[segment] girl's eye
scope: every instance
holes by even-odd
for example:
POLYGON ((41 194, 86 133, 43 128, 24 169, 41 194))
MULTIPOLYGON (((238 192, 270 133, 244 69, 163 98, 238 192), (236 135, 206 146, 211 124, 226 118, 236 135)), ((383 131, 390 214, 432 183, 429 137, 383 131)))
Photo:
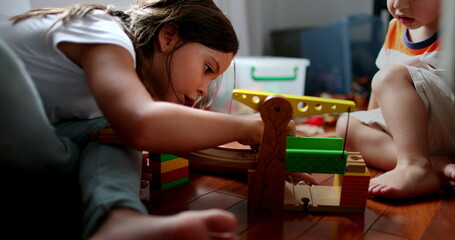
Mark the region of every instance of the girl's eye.
POLYGON ((213 73, 213 69, 208 65, 205 65, 205 73, 213 73))

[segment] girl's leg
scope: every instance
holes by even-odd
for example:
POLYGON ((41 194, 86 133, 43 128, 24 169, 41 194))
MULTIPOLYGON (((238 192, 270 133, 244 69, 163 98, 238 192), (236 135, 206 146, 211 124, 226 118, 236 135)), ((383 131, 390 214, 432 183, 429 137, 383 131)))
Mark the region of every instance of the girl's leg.
POLYGON ((187 212, 172 216, 165 217, 149 216, 145 207, 139 198, 142 153, 125 146, 117 145, 103 145, 92 140, 84 150, 81 158, 80 179, 82 196, 84 208, 84 238, 99 239, 172 239, 178 240, 191 239, 209 239, 209 233, 228 234, 235 229, 236 219, 232 214, 219 210, 213 210, 193 212, 187 212))
POLYGON ((372 194, 385 197, 407 197, 418 196, 433 193, 439 190, 440 182, 433 169, 430 161, 430 157, 428 135, 427 114, 422 100, 415 90, 413 82, 408 70, 405 66, 396 65, 380 71, 374 77, 372 86, 373 92, 387 124, 393 137, 397 154, 397 166, 392 170, 382 175, 371 180, 369 191, 372 194))
POLYGON ((0 163, 4 166, 26 170, 30 172, 39 173, 48 172, 60 174, 64 174, 70 172, 76 166, 79 152, 79 148, 68 139, 64 138, 60 138, 56 135, 53 127, 50 123, 47 118, 39 95, 23 64, 15 54, 4 42, 0 40, 0 134, 0 163))
POLYGON ((142 157, 141 152, 122 145, 109 145, 101 144, 96 141, 90 141, 83 151, 81 157, 79 180, 81 187, 82 202, 84 209, 84 217, 83 221, 84 227, 84 236, 88 238, 99 225, 108 212, 115 208, 126 208, 133 209, 142 214, 147 214, 147 211, 139 197, 142 157))

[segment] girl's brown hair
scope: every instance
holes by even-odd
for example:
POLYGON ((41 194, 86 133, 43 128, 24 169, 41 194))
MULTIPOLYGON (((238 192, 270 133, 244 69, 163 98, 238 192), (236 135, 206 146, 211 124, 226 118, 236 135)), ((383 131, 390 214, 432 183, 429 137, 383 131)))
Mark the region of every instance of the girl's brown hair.
MULTIPOLYGON (((141 0, 126 12, 115 10, 113 6, 109 5, 89 4, 77 4, 71 7, 65 8, 53 8, 35 9, 21 15, 16 16, 11 19, 15 23, 36 16, 45 16, 51 14, 62 14, 60 19, 64 24, 74 18, 79 18, 94 10, 103 10, 108 14, 115 17, 122 25, 125 31, 132 41, 139 59, 137 68, 140 72, 143 65, 142 60, 151 58, 155 51, 155 42, 161 27, 167 24, 172 23, 178 25, 178 33, 182 42, 178 45, 174 51, 183 45, 188 42, 195 42, 200 43, 212 49, 223 52, 236 54, 239 47, 239 43, 234 29, 231 23, 228 19, 212 0, 141 0)), ((172 53, 167 60, 168 64, 167 71, 170 77, 170 63, 172 60, 172 53)), ((171 80, 168 85, 173 89, 171 80)), ((141 75, 141 80, 145 81, 141 75)))
POLYGON ((74 18, 79 18, 94 10, 103 10, 108 14, 116 17, 123 26, 125 30, 130 37, 139 53, 150 56, 154 53, 154 42, 161 27, 169 23, 174 23, 178 25, 179 34, 184 42, 198 42, 208 47, 219 51, 236 53, 239 47, 239 43, 234 29, 231 23, 219 8, 215 4, 212 0, 142 0, 125 12, 116 10, 112 5, 86 4, 77 4, 67 8, 49 8, 35 9, 20 15, 15 16, 10 19, 15 23, 36 16, 43 16, 51 14, 62 14, 60 20, 66 23, 74 18))

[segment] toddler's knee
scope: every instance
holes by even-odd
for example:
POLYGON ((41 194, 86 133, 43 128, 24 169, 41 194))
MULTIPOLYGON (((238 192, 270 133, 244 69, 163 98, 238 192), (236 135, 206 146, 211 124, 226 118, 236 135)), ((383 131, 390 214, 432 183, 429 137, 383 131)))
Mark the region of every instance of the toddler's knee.
POLYGON ((345 115, 338 117, 338 119, 336 125, 336 137, 343 138, 344 138, 345 132, 346 130, 348 117, 345 115))
POLYGON ((391 65, 380 70, 375 74, 372 80, 372 86, 371 84, 372 90, 373 92, 377 92, 382 90, 388 86, 390 86, 397 83, 404 82, 412 82, 412 79, 407 68, 403 65, 391 65))

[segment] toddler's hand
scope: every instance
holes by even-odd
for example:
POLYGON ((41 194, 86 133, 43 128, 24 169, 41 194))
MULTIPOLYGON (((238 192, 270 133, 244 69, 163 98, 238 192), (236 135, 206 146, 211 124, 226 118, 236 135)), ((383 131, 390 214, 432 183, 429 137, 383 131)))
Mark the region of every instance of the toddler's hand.
POLYGON ((303 181, 308 184, 311 185, 319 185, 320 183, 319 181, 309 174, 307 173, 287 173, 287 179, 291 181, 303 181))

